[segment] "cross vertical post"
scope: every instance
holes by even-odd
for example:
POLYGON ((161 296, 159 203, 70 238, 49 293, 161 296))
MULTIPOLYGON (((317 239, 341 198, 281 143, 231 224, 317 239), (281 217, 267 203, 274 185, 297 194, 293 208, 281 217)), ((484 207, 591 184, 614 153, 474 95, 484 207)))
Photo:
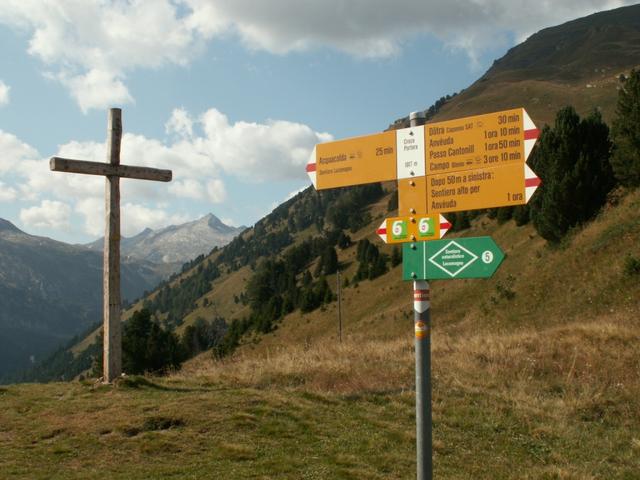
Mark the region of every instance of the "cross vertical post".
MULTIPOLYGON (((105 232, 103 266, 104 270, 103 281, 103 329, 104 333, 103 350, 103 378, 105 382, 110 383, 122 374, 122 344, 121 321, 120 258, 120 198, 119 177, 114 175, 107 175, 105 179, 105 232)), ((109 112, 107 134, 107 162, 111 165, 116 166, 120 164, 120 156, 122 132, 121 110, 113 107, 109 112)))
POLYGON ((120 157, 122 134, 122 113, 120 108, 113 108, 109 110, 107 134, 107 163, 51 157, 49 170, 61 172, 105 176, 105 227, 103 269, 103 383, 110 383, 121 375, 122 370, 121 296, 120 279, 120 177, 156 181, 169 182, 172 178, 172 171, 153 168, 124 165, 120 165, 120 157))

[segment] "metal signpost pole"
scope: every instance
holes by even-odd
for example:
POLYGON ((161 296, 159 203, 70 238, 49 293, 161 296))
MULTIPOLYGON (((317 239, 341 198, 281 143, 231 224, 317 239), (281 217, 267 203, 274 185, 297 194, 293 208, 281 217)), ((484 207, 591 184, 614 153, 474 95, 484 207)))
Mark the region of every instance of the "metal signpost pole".
POLYGON ((338 316, 339 342, 342 343, 342 326, 341 303, 341 277, 339 269, 337 272, 337 304, 338 316))
MULTIPOLYGON (((433 475, 432 458, 432 422, 431 399, 431 347, 430 294, 428 282, 420 280, 414 282, 414 315, 415 349, 416 389, 416 436, 417 458, 417 480, 432 480, 433 475)), ((424 126, 426 116, 421 112, 411 112, 410 117, 410 127, 424 126)))
POLYGON ((432 480, 432 419, 431 396, 431 342, 430 295, 429 284, 425 281, 414 281, 414 313, 415 347, 416 389, 416 435, 417 457, 417 480, 432 480))
MULTIPOLYGON (((320 190, 395 180, 398 184, 398 216, 385 219, 376 231, 385 244, 403 243, 403 279, 414 281, 414 315, 416 371, 417 480, 432 480, 431 332, 429 279, 488 278, 494 273, 504 257, 503 253, 489 237, 441 240, 451 225, 441 213, 527 204, 541 181, 525 163, 539 136, 539 131, 523 107, 496 112, 426 124, 424 112, 410 113, 410 127, 401 129, 317 144, 310 155, 306 170, 315 188, 320 190)), ((339 329, 341 323, 339 294, 339 329)))

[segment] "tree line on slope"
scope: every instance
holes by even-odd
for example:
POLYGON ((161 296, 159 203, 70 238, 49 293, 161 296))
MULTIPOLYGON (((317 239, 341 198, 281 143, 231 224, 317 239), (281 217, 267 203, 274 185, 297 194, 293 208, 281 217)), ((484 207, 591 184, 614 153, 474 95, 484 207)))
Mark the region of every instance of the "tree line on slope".
MULTIPOLYGON (((380 184, 347 189, 324 192, 309 191, 299 195, 296 200, 282 205, 255 226, 252 239, 246 241, 240 236, 216 259, 236 269, 249 263, 254 271, 248 282, 245 293, 251 313, 243 319, 233 321, 224 335, 219 337, 212 349, 216 357, 228 355, 237 347, 242 336, 252 329, 262 334, 274 330, 279 319, 297 309, 308 313, 335 299, 325 277, 335 273, 339 267, 336 248, 347 248, 351 242, 344 230, 356 231, 372 221, 364 209, 384 194, 380 184), (293 242, 293 235, 314 225, 320 233, 278 254, 293 242), (309 267, 315 260, 317 264, 312 277, 309 267)), ((553 126, 544 127, 529 163, 542 180, 542 186, 528 205, 488 210, 488 214, 502 223, 512 218, 518 226, 531 221, 540 235, 551 243, 560 242, 572 228, 583 224, 595 216, 606 201, 608 194, 618 183, 632 188, 640 185, 640 72, 632 71, 620 90, 617 112, 611 131, 596 111, 582 119, 572 107, 565 107, 558 112, 553 126)), ((352 282, 375 278, 387 271, 388 257, 366 238, 357 244, 356 260, 360 263, 352 282)), ((457 212, 451 216, 454 229, 461 230, 470 227, 470 220, 483 212, 457 212)), ((401 262, 400 250, 395 248, 391 259, 393 267, 401 262)), ((388 210, 397 209, 397 195, 390 198, 388 210)), ((157 303, 160 310, 167 309, 166 303, 157 303)), ((170 298, 175 292, 169 291, 165 298, 170 298)))
MULTIPOLYGON (((175 330, 161 326, 157 318, 146 308, 134 312, 131 318, 124 323, 122 337, 122 369, 127 374, 163 374, 171 370, 179 369, 182 363, 186 360, 217 345, 227 332, 227 323, 220 317, 216 317, 209 321, 199 317, 184 329, 181 335, 177 334, 175 330)), ((100 333, 95 340, 90 350, 94 352, 92 356, 92 376, 101 378, 103 369, 102 335, 100 333)))
MULTIPOLYGON (((277 207, 273 212, 255 225, 250 239, 240 235, 218 252, 216 247, 211 253, 219 253, 213 261, 201 256, 183 265, 182 274, 195 267, 195 272, 186 276, 175 275, 159 286, 153 296, 146 295, 142 312, 149 331, 147 341, 165 343, 167 365, 175 366, 170 359, 184 359, 197 353, 193 350, 174 348, 179 339, 171 332, 181 325, 185 316, 197 306, 195 302, 210 290, 213 281, 220 277, 223 264, 231 272, 249 265, 254 272, 247 284, 246 292, 240 297, 248 303, 252 313, 241 320, 235 320, 228 328, 225 336, 216 338, 213 344, 214 353, 218 356, 227 354, 236 347, 241 336, 251 329, 264 333, 271 331, 279 319, 298 308, 303 312, 310 312, 334 300, 334 295, 326 280, 326 275, 334 274, 339 267, 336 248, 344 249, 351 245, 351 240, 344 230, 356 231, 371 222, 371 217, 364 208, 385 194, 380 183, 325 192, 315 192, 311 188, 277 207), (289 249, 280 260, 269 259, 293 243, 293 235, 313 226, 321 233, 289 249), (162 316, 167 335, 162 334, 157 327, 150 326, 162 316), (318 257, 313 278, 307 267, 318 257), (267 258, 258 265, 259 258, 267 258), (147 315, 151 323, 146 322, 147 315)), ((358 243, 357 252, 358 269, 352 282, 373 279, 387 272, 389 258, 365 238, 358 243)), ((443 97, 425 111, 429 119, 456 94, 443 97)), ((401 252, 395 248, 391 259, 392 267, 401 263, 401 252)), ((94 370, 100 371, 101 352, 97 351, 94 357, 94 370)), ((137 324, 140 320, 139 312, 135 312, 130 322, 137 324)), ((160 371, 152 361, 152 371, 160 371)))
MULTIPOLYGON (((243 335, 252 330, 262 333, 271 331, 282 317, 296 309, 309 312, 333 300, 334 296, 325 278, 338 269, 336 248, 346 248, 352 244, 346 230, 356 231, 372 221, 365 208, 385 194, 379 184, 319 192, 310 188, 280 206, 255 225, 250 235, 240 235, 224 248, 213 250, 213 257, 197 259, 182 270, 197 266, 190 274, 161 285, 156 294, 145 302, 144 325, 148 330, 147 339, 163 339, 167 346, 148 348, 153 351, 163 348, 168 363, 162 367, 150 361, 146 368, 156 372, 177 365, 172 358, 184 359, 205 349, 211 349, 216 357, 227 355, 235 349, 243 335), (227 325, 222 318, 217 319, 216 334, 207 342, 199 342, 197 348, 183 348, 178 357, 171 357, 172 344, 184 345, 187 340, 181 339, 172 331, 195 306, 224 270, 231 272, 248 265, 253 272, 241 297, 250 307, 250 314, 227 325), (293 246, 294 235, 315 226, 319 233, 293 246), (151 324, 164 317, 164 328, 172 335, 164 335, 151 324)), ((640 72, 633 70, 620 89, 616 116, 610 130, 597 111, 581 119, 572 107, 565 107, 558 112, 553 126, 544 126, 529 163, 543 183, 528 205, 488 210, 488 216, 502 222, 513 219, 518 226, 531 221, 540 235, 552 243, 560 242, 574 227, 582 225, 598 213, 611 190, 618 184, 632 188, 640 186, 640 72)), ((389 259, 393 267, 401 262, 400 250, 394 249, 391 260, 365 238, 358 243, 356 260, 360 263, 352 282, 374 278, 386 272, 389 259)), ((471 219, 484 212, 457 212, 449 217, 456 230, 468 228, 471 219)), ((389 212, 397 208, 397 196, 392 195, 388 205, 389 212)))
POLYGON ((631 189, 640 186, 640 71, 633 70, 628 78, 624 77, 619 93, 616 114, 610 130, 597 110, 582 119, 570 105, 557 112, 554 125, 543 127, 536 147, 527 161, 543 183, 527 205, 489 210, 489 216, 503 222, 513 218, 517 225, 523 225, 531 221, 539 234, 551 243, 560 243, 569 232, 591 220, 607 201, 608 195, 618 184, 631 189))

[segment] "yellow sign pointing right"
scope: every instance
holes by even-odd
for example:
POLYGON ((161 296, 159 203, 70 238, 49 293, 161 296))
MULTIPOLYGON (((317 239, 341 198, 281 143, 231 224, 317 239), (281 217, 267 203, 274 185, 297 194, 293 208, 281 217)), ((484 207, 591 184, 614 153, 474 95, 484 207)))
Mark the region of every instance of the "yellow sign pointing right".
POLYGON ((466 170, 444 174, 427 176, 427 213, 460 211, 511 206, 526 204, 540 183, 540 179, 535 174, 525 163, 512 163, 507 165, 471 170, 466 170))
POLYGON ((426 175, 431 175, 487 167, 500 166, 515 163, 525 163, 540 133, 526 112, 523 108, 509 110, 440 122, 425 125, 426 131, 426 175))

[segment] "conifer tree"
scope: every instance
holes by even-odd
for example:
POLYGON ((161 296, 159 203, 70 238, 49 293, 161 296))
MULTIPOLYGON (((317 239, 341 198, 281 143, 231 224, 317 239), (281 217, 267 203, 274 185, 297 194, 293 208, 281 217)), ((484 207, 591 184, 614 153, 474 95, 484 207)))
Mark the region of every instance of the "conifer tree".
POLYGON ((499 224, 502 224, 506 222, 511 219, 513 215, 514 207, 503 207, 498 209, 497 213, 496 218, 499 224))
POLYGON ((183 354, 177 337, 174 332, 165 330, 156 322, 152 320, 150 311, 144 310, 134 312, 131 319, 124 324, 122 343, 123 361, 123 370, 130 374, 139 374, 147 372, 162 372, 169 368, 179 367, 183 358, 183 354))
POLYGON ((318 269, 320 274, 329 275, 337 272, 338 266, 338 261, 337 254, 334 247, 328 245, 323 251, 320 260, 318 269))
POLYGON ((528 204, 524 205, 515 206, 513 210, 513 218, 517 226, 522 226, 529 223, 530 217, 530 209, 528 204))
POLYGON ((530 165, 542 180, 542 185, 530 203, 530 215, 539 234, 544 238, 552 242, 559 242, 569 229, 585 222, 594 216, 605 202, 607 193, 611 190, 615 182, 609 158, 611 144, 608 138, 609 130, 598 111, 581 120, 572 107, 566 107, 557 113, 554 128, 545 126, 540 136, 539 143, 530 160, 530 165))
POLYGON ((391 261, 392 267, 394 267, 402 263, 402 253, 397 244, 393 248, 392 252, 391 261))
POLYGON ((612 137, 614 145, 611 162, 616 178, 621 184, 631 187, 640 187, 640 70, 632 70, 630 76, 625 80, 619 93, 616 113, 618 117, 613 121, 612 132, 612 137))

